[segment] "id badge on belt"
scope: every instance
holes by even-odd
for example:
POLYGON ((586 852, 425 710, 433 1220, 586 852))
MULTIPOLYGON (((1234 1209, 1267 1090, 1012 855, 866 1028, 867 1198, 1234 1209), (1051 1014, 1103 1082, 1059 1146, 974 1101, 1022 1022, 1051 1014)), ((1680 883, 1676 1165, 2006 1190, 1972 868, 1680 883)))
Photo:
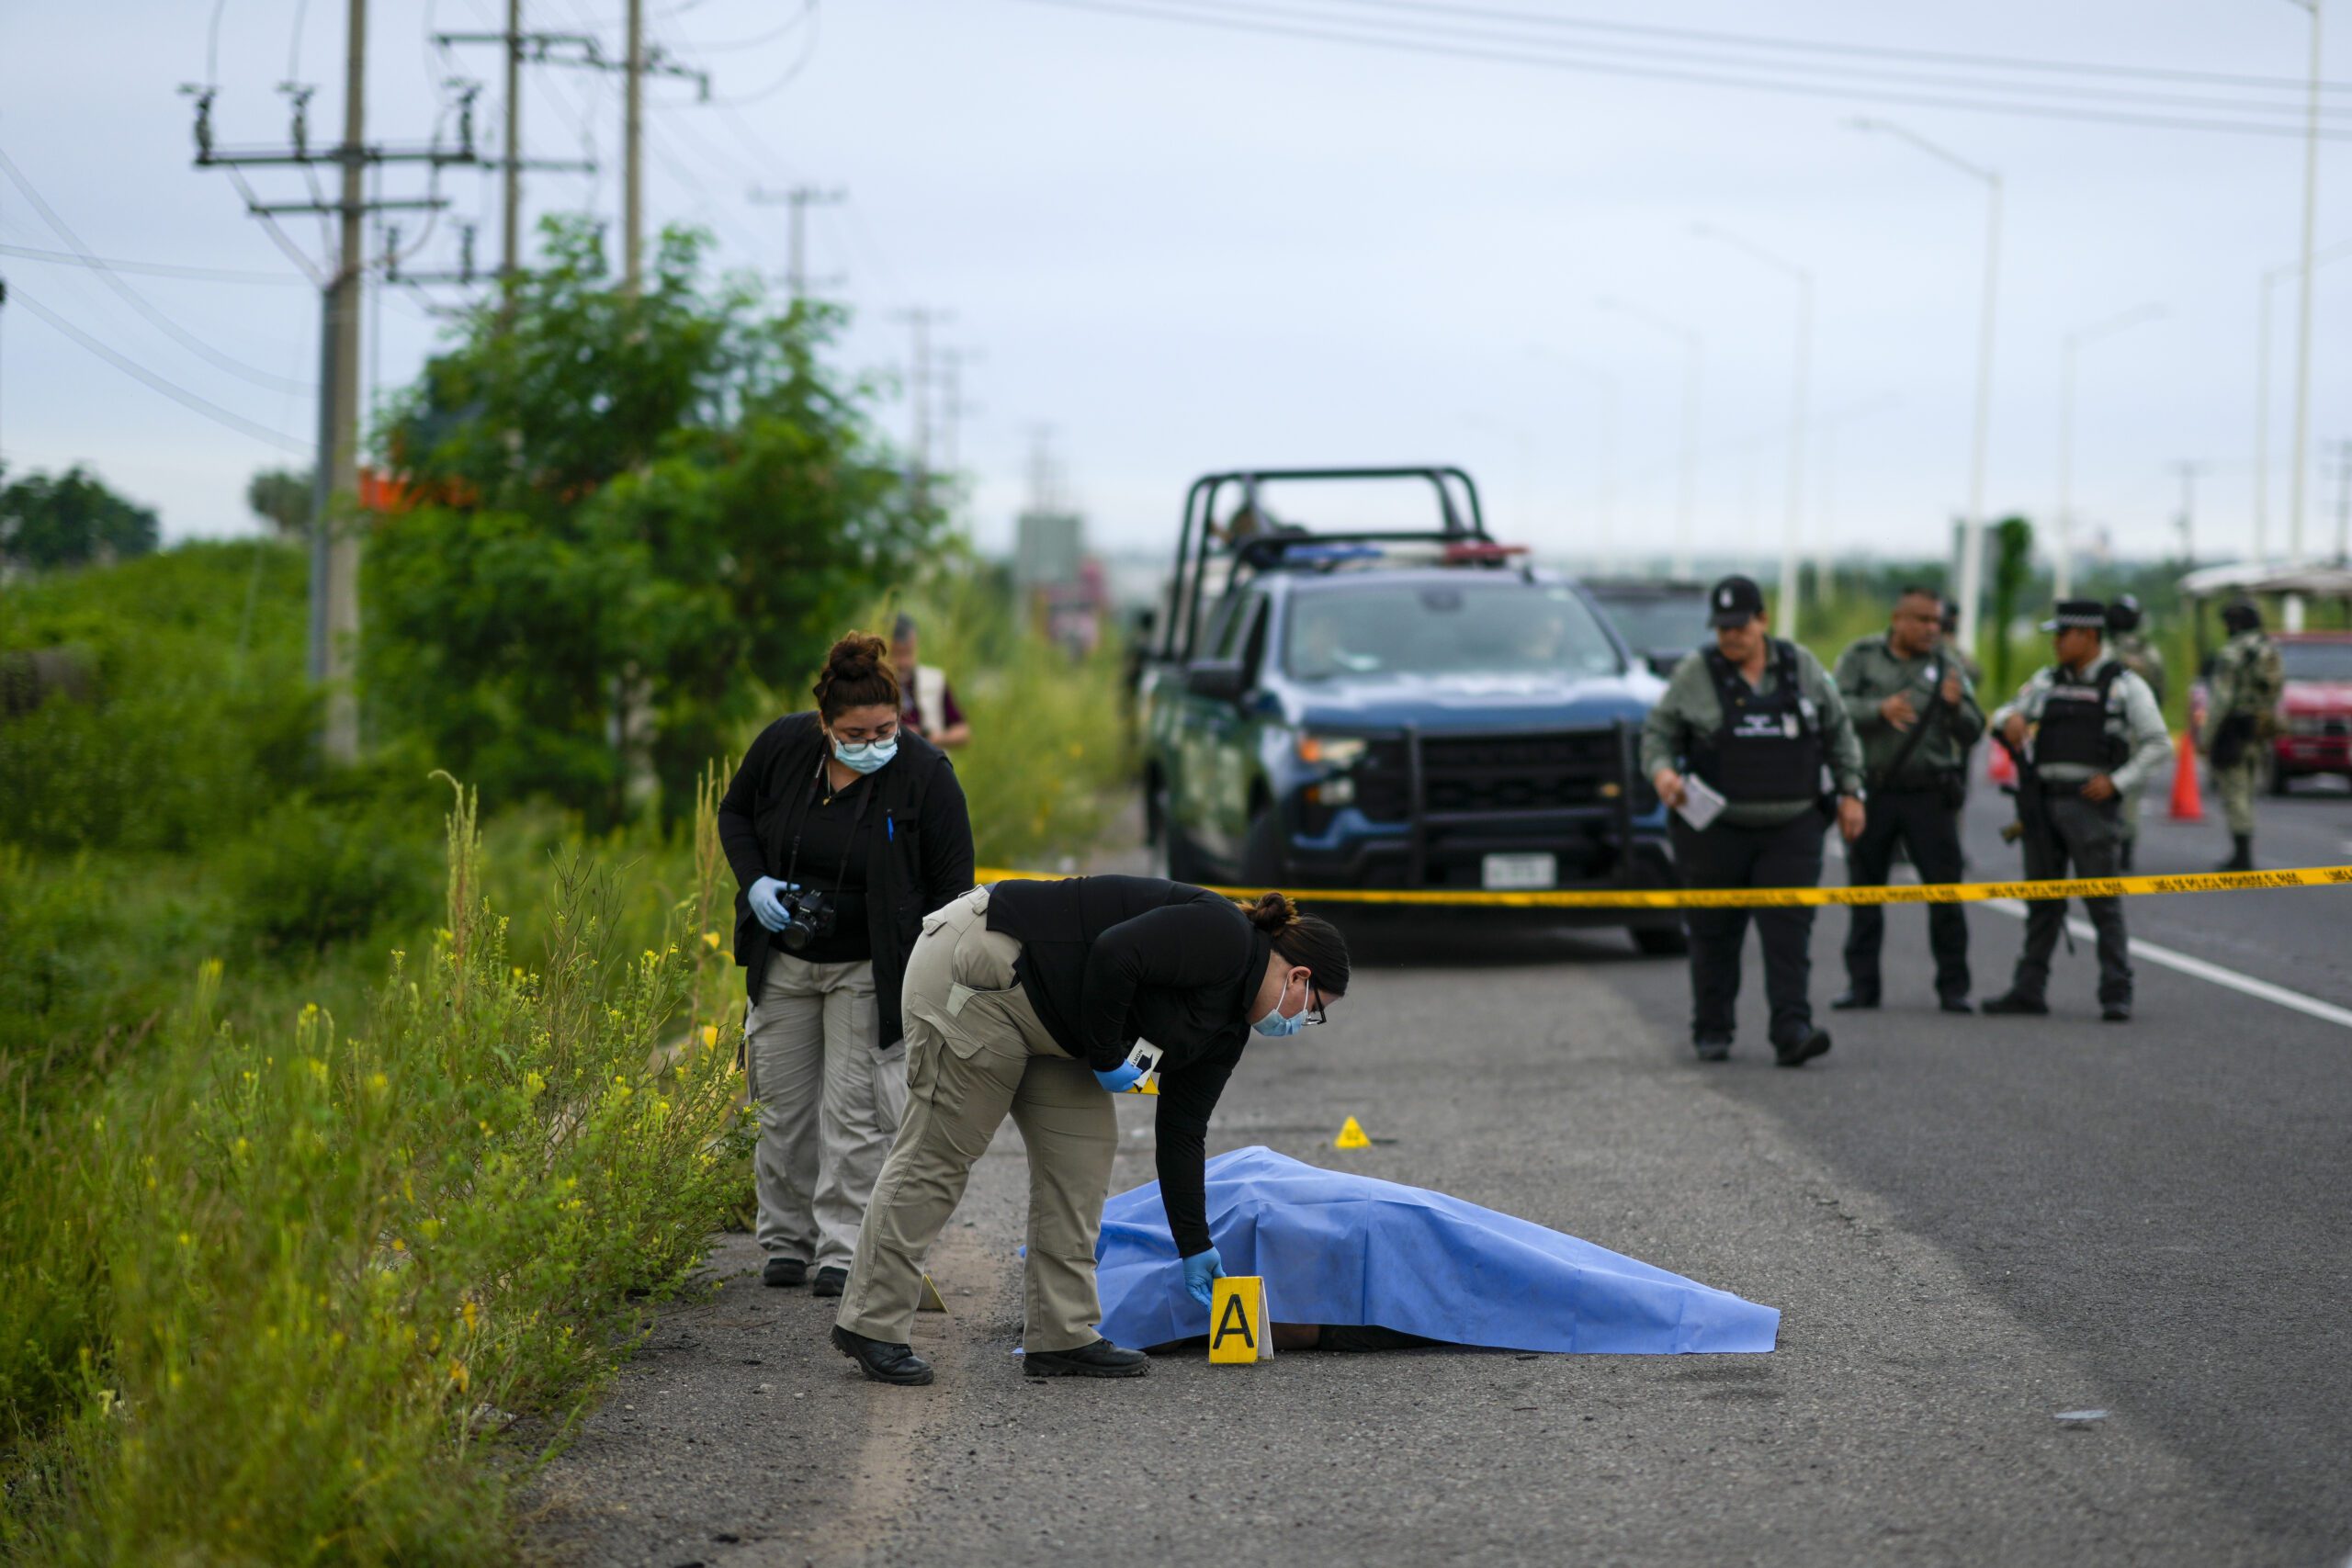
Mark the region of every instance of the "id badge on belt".
POLYGON ((1135 1094, 1159 1095, 1159 1070, 1163 1049, 1145 1042, 1138 1042, 1125 1057, 1126 1064, 1136 1067, 1144 1075, 1125 1093, 1135 1094))

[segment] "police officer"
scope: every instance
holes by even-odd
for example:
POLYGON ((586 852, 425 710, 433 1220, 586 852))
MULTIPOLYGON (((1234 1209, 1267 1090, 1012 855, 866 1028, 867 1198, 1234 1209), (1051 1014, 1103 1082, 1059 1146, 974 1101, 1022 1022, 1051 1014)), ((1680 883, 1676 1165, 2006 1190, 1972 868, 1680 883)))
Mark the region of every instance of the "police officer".
MULTIPOLYGON (((1836 820, 1849 841, 1863 831, 1861 750, 1838 691, 1813 654, 1790 641, 1770 637, 1762 592, 1751 579, 1733 575, 1714 585, 1708 599, 1715 643, 1683 659, 1644 725, 1640 762, 1668 807, 1693 805, 1685 772, 1724 799, 1721 813, 1701 830, 1678 813, 1672 823, 1677 860, 1687 887, 1810 886, 1820 880, 1825 800, 1834 787, 1836 820)), ((1763 953, 1771 1041, 1779 1065, 1795 1067, 1830 1049, 1830 1035, 1813 1022, 1809 998, 1811 908, 1752 910, 1763 953)), ((1694 1046, 1702 1060, 1724 1060, 1732 1046, 1744 936, 1751 910, 1690 909, 1694 1046)))
MULTIPOLYGON (((2165 766, 2173 751, 2160 712, 2145 682, 2103 649, 2107 607, 2098 600, 2063 600, 2042 629, 2053 632, 2056 662, 2034 673, 2012 702, 1992 715, 1993 728, 2019 757, 2019 797, 2026 878, 2045 881, 2065 875, 2070 862, 2076 876, 2105 877, 2116 874, 2121 799, 2165 766)), ((2009 991, 1983 1006, 1987 1014, 2045 1014, 2049 964, 2064 923, 2064 899, 2030 900, 2026 936, 2009 991)), ((2096 931, 2102 1020, 2121 1023, 2132 1017, 2132 977, 2120 899, 2110 897, 2083 900, 2096 931)))
MULTIPOLYGON (((2109 603, 2107 614, 2108 646, 2113 656, 2148 684, 2161 712, 2166 698, 2167 686, 2165 664, 2160 649, 2143 631, 2143 609, 2135 596, 2125 592, 2109 603)), ((2123 797, 2120 820, 2122 835, 2119 854, 2120 870, 2129 874, 2134 868, 2142 802, 2148 789, 2157 782, 2153 777, 2143 782, 2143 787, 2123 797)))
MULTIPOLYGON (((1895 847, 1900 841, 1925 884, 1945 884, 1964 880, 1959 825, 1968 748, 1983 734, 1985 723, 1970 682, 1943 648, 1939 599, 1930 590, 1916 586, 1901 589, 1885 635, 1861 637, 1847 649, 1837 664, 1836 682, 1862 747, 1869 801, 1865 829, 1848 852, 1850 886, 1885 886, 1895 847)), ((1884 912, 1874 905, 1853 908, 1844 953, 1849 986, 1830 1005, 1839 1010, 1879 1007, 1884 912)), ((1927 909, 1938 995, 1946 1012, 1971 1013, 1966 919, 1957 905, 1937 903, 1927 909)))
POLYGON ((2268 739, 2284 682, 2283 664, 2276 646, 2264 633, 2261 614, 2253 601, 2240 600, 2224 606, 2222 618, 2230 637, 2214 660, 2208 681, 2209 696, 2201 742, 2233 839, 2233 854, 2217 868, 2224 872, 2255 870, 2252 855, 2253 800, 2259 775, 2262 747, 2268 739))

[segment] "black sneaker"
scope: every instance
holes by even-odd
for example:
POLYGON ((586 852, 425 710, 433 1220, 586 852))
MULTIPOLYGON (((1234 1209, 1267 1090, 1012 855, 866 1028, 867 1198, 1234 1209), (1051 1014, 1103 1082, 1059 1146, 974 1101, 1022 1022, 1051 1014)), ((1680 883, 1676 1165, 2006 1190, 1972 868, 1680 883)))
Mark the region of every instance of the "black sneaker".
POLYGON ((763 1281, 765 1286, 780 1288, 798 1287, 807 1281, 808 1266, 803 1260, 777 1256, 767 1258, 763 1272, 763 1281))
POLYGON ((2041 998, 2025 996, 2014 989, 1984 1002, 1980 1010, 1986 1015, 2014 1015, 2044 1016, 2050 1011, 2046 1001, 2041 998))
POLYGON ((1833 998, 1830 1005, 1833 1010, 1877 1010, 1881 1005, 1880 996, 1875 992, 1867 992, 1855 988, 1850 988, 1833 998))
POLYGON ((1693 1045, 1697 1055, 1702 1061, 1719 1062, 1727 1059, 1733 1043, 1729 1038, 1699 1037, 1694 1039, 1693 1045))
POLYGON ((2132 1015, 2132 1004, 2126 1001, 2115 1001, 2101 1004, 2101 1020, 2107 1022, 2129 1022, 2132 1015))
POLYGON ((811 1289, 811 1296, 838 1298, 843 1294, 847 1274, 843 1268, 827 1266, 817 1270, 811 1289))
POLYGON ((831 1342, 842 1353, 856 1361, 866 1377, 872 1381, 903 1386, 929 1385, 933 1380, 933 1367, 905 1344, 893 1344, 868 1338, 837 1325, 831 1330, 831 1342))
POLYGON ((1826 1054, 1831 1048, 1831 1037, 1826 1030, 1815 1025, 1805 1036, 1787 1046, 1775 1048, 1775 1064, 1784 1067, 1797 1067, 1815 1058, 1826 1054))
POLYGON ((1033 1378, 1062 1377, 1122 1378, 1144 1376, 1149 1371, 1148 1359, 1143 1351, 1122 1348, 1104 1338, 1072 1349, 1052 1352, 1028 1351, 1023 1358, 1023 1375, 1033 1378))

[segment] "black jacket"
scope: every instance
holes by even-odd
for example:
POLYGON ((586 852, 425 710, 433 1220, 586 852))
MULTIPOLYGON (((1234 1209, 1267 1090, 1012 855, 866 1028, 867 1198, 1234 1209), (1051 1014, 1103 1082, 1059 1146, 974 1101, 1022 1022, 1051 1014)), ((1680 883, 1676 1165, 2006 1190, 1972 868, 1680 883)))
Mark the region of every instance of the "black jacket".
MULTIPOLYGON (((880 1048, 903 1036, 900 996, 907 959, 921 931, 922 919, 973 886, 974 847, 965 798, 946 755, 918 736, 902 731, 895 760, 868 778, 876 792, 869 805, 865 901, 876 989, 880 1048)), ((721 845, 738 881, 734 953, 747 972, 749 995, 757 1001, 772 951, 772 936, 751 911, 745 889, 761 876, 784 874, 790 804, 810 786, 827 743, 815 712, 791 714, 774 722, 754 740, 718 806, 721 845)))
POLYGON ((1115 1067, 1139 1038, 1161 1048, 1159 1093, 1157 1102, 1157 1166, 1172 1235, 1182 1256, 1193 1256, 1211 1247, 1205 1218, 1204 1162, 1206 1125, 1250 1035, 1247 1018, 1268 963, 1271 942, 1231 900, 1196 886, 1153 878, 1101 876, 1053 882, 1006 882, 991 892, 988 926, 1023 942, 1018 972, 1025 993, 1055 1042, 1097 1071, 1115 1067))

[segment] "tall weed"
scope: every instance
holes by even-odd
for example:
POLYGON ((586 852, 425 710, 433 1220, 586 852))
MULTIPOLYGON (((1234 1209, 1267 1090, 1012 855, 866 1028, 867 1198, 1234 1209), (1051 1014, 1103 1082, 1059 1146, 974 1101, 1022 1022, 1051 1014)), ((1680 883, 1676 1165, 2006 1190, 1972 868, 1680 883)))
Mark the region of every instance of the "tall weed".
POLYGON ((357 1030, 312 1007, 277 1031, 240 1031, 216 1017, 220 966, 211 964, 141 1070, 119 1074, 71 1111, 16 1119, 0 1197, 0 1238, 11 1244, 0 1294, 0 1439, 16 1438, 0 1513, 0 1551, 40 1562, 456 1563, 503 1560, 503 1455, 526 1460, 519 1431, 548 1432, 625 1351, 651 1296, 679 1284, 739 1184, 744 1147, 721 955, 705 934, 716 856, 675 908, 659 946, 631 953, 618 941, 616 877, 583 856, 559 863, 548 901, 546 949, 527 969, 507 948, 507 924, 482 900, 481 844, 471 797, 461 791, 448 827, 448 923, 421 955, 401 955, 357 1030))

